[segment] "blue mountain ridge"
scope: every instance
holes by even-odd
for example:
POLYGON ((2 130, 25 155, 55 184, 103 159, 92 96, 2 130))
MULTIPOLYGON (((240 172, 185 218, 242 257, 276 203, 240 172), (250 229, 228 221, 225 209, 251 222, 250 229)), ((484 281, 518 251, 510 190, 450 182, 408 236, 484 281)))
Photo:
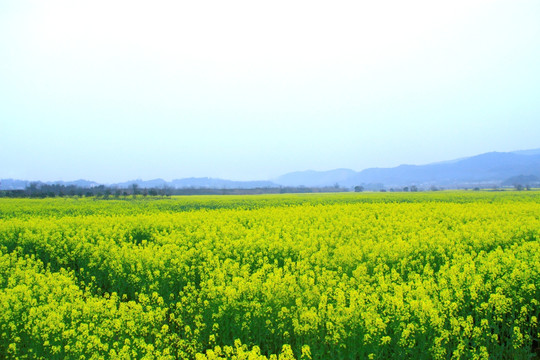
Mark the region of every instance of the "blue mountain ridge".
MULTIPOLYGON (((422 165, 401 165, 390 168, 369 168, 358 172, 350 169, 337 169, 326 171, 317 171, 311 170, 291 172, 270 181, 266 180, 254 181, 237 181, 205 177, 176 179, 168 181, 162 179, 142 180, 133 180, 107 185, 112 187, 125 188, 130 187, 134 184, 141 188, 222 188, 226 189, 241 188, 245 189, 287 186, 325 187, 338 185, 344 187, 352 187, 360 185, 373 189, 414 185, 425 186, 461 187, 483 185, 508 185, 510 179, 531 179, 540 178, 540 149, 533 149, 510 152, 490 152, 474 156, 452 160, 422 165)), ((0 190, 11 190, 24 189, 32 182, 26 180, 6 179, 0 179, 0 190)), ((82 179, 74 181, 60 181, 38 182, 45 184, 58 184, 67 186, 90 187, 99 186, 99 183, 82 179)))
POLYGON ((394 186, 407 186, 411 185, 456 187, 485 184, 501 185, 508 178, 524 175, 540 176, 540 149, 513 152, 491 152, 460 159, 423 165, 402 165, 391 168, 370 168, 357 172, 347 169, 324 171, 310 171, 288 173, 277 178, 274 182, 281 185, 296 186, 302 185, 307 186, 330 186, 337 183, 341 186, 349 187, 359 185, 373 185, 389 187, 394 186))

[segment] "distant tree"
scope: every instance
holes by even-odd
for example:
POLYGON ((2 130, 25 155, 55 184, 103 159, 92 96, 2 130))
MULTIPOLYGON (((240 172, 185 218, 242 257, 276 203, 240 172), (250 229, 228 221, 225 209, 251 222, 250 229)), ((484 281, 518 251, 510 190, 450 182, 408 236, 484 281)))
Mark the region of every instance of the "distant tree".
POLYGON ((522 191, 524 189, 523 185, 519 184, 515 184, 514 186, 515 190, 520 191, 522 191))
POLYGON ((364 187, 362 186, 355 186, 354 189, 355 192, 362 192, 364 191, 364 187))
POLYGON ((164 185, 161 192, 162 196, 166 196, 168 197, 172 195, 174 191, 174 188, 170 187, 166 185, 164 185))
POLYGON ((431 191, 438 191, 439 189, 434 185, 433 184, 430 188, 431 191))
POLYGON ((93 188, 95 196, 98 197, 100 197, 104 195, 105 191, 105 187, 104 185, 100 185, 93 188))
POLYGON ((481 189, 478 187, 476 187, 472 190, 474 191, 478 191, 481 189))
POLYGON ((39 183, 37 182, 31 182, 29 186, 26 188, 27 192, 30 197, 34 197, 38 195, 38 192, 41 190, 37 187, 39 187, 39 183))
POLYGON ((139 191, 138 190, 139 186, 137 185, 139 184, 133 183, 131 187, 132 187, 132 192, 133 198, 136 198, 136 194, 137 195, 139 191))
POLYGON ((404 193, 405 192, 408 192, 409 190, 409 186, 408 188, 407 186, 403 188, 404 193))
POLYGON ((417 192, 418 190, 417 186, 413 185, 412 185, 410 189, 411 192, 417 192))

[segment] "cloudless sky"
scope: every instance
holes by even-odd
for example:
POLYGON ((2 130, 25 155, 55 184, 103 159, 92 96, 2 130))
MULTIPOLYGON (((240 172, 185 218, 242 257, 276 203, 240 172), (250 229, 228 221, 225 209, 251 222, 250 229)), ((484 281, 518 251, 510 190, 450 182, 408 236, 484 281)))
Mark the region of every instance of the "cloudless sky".
POLYGON ((396 166, 403 163, 421 164, 489 152, 540 148, 540 1, 492 1, 488 0, 420 1, 224 1, 6 0, 0 2, 0 177, 43 181, 86 179, 108 183, 133 179, 174 178, 208 176, 240 180, 271 179, 289 171, 396 166))

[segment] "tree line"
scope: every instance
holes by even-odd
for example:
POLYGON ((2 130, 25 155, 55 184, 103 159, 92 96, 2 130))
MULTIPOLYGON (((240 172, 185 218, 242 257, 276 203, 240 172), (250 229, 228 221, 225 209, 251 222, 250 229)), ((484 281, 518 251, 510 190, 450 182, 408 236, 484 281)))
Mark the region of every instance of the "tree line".
POLYGON ((330 187, 309 187, 301 186, 295 187, 291 186, 281 187, 266 187, 246 189, 236 188, 198 188, 194 187, 184 188, 175 188, 166 186, 160 187, 142 188, 137 184, 133 184, 128 187, 120 188, 121 187, 101 185, 89 187, 82 187, 74 185, 52 184, 46 184, 38 182, 31 182, 25 189, 11 190, 0 190, 0 197, 17 198, 39 198, 62 197, 93 197, 105 199, 123 199, 137 197, 155 196, 168 197, 174 195, 233 195, 303 193, 338 192, 348 191, 348 189, 334 186, 330 187))

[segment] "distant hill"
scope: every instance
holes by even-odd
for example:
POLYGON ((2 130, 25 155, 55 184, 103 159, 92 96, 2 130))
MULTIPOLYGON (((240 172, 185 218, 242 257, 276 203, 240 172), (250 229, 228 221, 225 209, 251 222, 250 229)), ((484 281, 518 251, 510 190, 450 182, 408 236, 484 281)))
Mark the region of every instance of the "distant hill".
POLYGON ((215 188, 223 188, 228 189, 237 188, 250 189, 255 188, 274 187, 278 186, 270 181, 237 181, 220 179, 203 177, 204 178, 192 178, 176 179, 171 182, 174 188, 180 188, 192 187, 215 188))
POLYGON ((28 186, 30 182, 25 180, 9 179, 1 179, 0 182, 0 190, 20 190, 24 189, 28 186))
POLYGON ((129 188, 133 186, 135 183, 138 187, 143 188, 161 188, 170 184, 166 181, 158 178, 159 179, 145 180, 147 181, 140 179, 132 180, 124 182, 111 184, 110 186, 112 187, 123 188, 129 188))
POLYGON ((504 186, 513 186, 518 185, 527 186, 527 185, 535 187, 540 186, 540 178, 539 176, 529 175, 518 175, 520 176, 515 176, 508 179, 502 182, 503 187, 504 186))
POLYGON ((32 181, 12 179, 0 179, 0 190, 20 190, 24 189, 32 183, 52 185, 55 184, 67 186, 75 186, 83 188, 88 188, 100 185, 95 182, 86 180, 64 181, 54 181, 50 182, 32 181))
POLYGON ((169 187, 178 189, 185 188, 195 188, 230 189, 236 188, 249 189, 267 187, 276 187, 279 186, 269 181, 235 181, 215 178, 202 177, 198 178, 190 177, 192 178, 175 179, 169 182, 162 179, 156 179, 144 181, 139 179, 120 183, 112 184, 111 187, 128 188, 135 184, 141 188, 158 188, 169 187))
POLYGON ((507 178, 524 174, 531 175, 540 175, 540 155, 523 155, 512 153, 491 152, 451 162, 423 165, 402 165, 395 168, 383 169, 367 169, 357 174, 353 181, 360 182, 381 182, 388 186, 413 184, 422 185, 436 185, 453 186, 481 184, 486 183, 500 184, 507 178))
POLYGON ((45 182, 43 183, 50 185, 56 184, 60 185, 69 186, 75 186, 85 188, 89 188, 94 187, 100 185, 99 183, 82 179, 78 179, 80 180, 70 181, 63 181, 45 182))
POLYGON ((311 171, 295 172, 283 175, 275 180, 276 184, 291 186, 331 186, 337 183, 342 186, 352 187, 358 185, 367 185, 382 184, 386 187, 396 187, 413 185, 424 186, 442 186, 451 187, 472 186, 485 184, 500 185, 507 179, 516 176, 525 175, 540 176, 540 149, 511 152, 492 152, 465 158, 423 165, 402 165, 391 168, 370 168, 357 172, 347 169, 342 169, 327 171, 311 171))
POLYGON ((274 180, 275 183, 285 186, 302 186, 313 187, 332 186, 336 184, 336 183, 341 185, 357 175, 355 171, 348 169, 335 169, 337 170, 323 171, 315 171, 311 170, 305 171, 294 172, 283 175, 274 180))
MULTIPOLYGON (((491 152, 469 157, 422 165, 402 165, 391 168, 370 168, 357 172, 350 169, 338 169, 326 171, 318 171, 310 170, 287 173, 271 181, 262 180, 258 181, 237 181, 207 177, 175 179, 169 182, 162 179, 144 180, 134 180, 108 185, 112 187, 128 188, 135 184, 140 188, 158 188, 169 187, 178 189, 185 188, 232 189, 274 188, 279 186, 290 187, 331 187, 337 184, 342 187, 352 187, 360 185, 369 190, 416 185, 421 187, 440 186, 451 188, 479 186, 512 186, 515 181, 531 181, 540 177, 540 149, 533 149, 510 152, 491 152)), ((23 189, 31 183, 25 180, 3 179, 0 182, 0 190, 12 190, 23 189)), ((42 182, 42 184, 58 184, 67 186, 72 185, 87 188, 101 185, 95 182, 86 180, 48 182, 42 182)))
MULTIPOLYGON (((270 181, 236 181, 204 177, 202 178, 194 178, 176 179, 169 182, 162 179, 143 180, 139 179, 107 185, 113 188, 130 188, 135 184, 140 188, 162 188, 166 187, 179 189, 186 188, 230 189, 243 189, 268 188, 275 188, 280 186, 270 181)), ((25 180, 7 179, 0 179, 0 190, 23 190, 32 183, 52 185, 55 184, 69 186, 75 185, 82 188, 90 188, 101 185, 96 182, 85 180, 67 181, 39 182, 33 182, 25 180)))

